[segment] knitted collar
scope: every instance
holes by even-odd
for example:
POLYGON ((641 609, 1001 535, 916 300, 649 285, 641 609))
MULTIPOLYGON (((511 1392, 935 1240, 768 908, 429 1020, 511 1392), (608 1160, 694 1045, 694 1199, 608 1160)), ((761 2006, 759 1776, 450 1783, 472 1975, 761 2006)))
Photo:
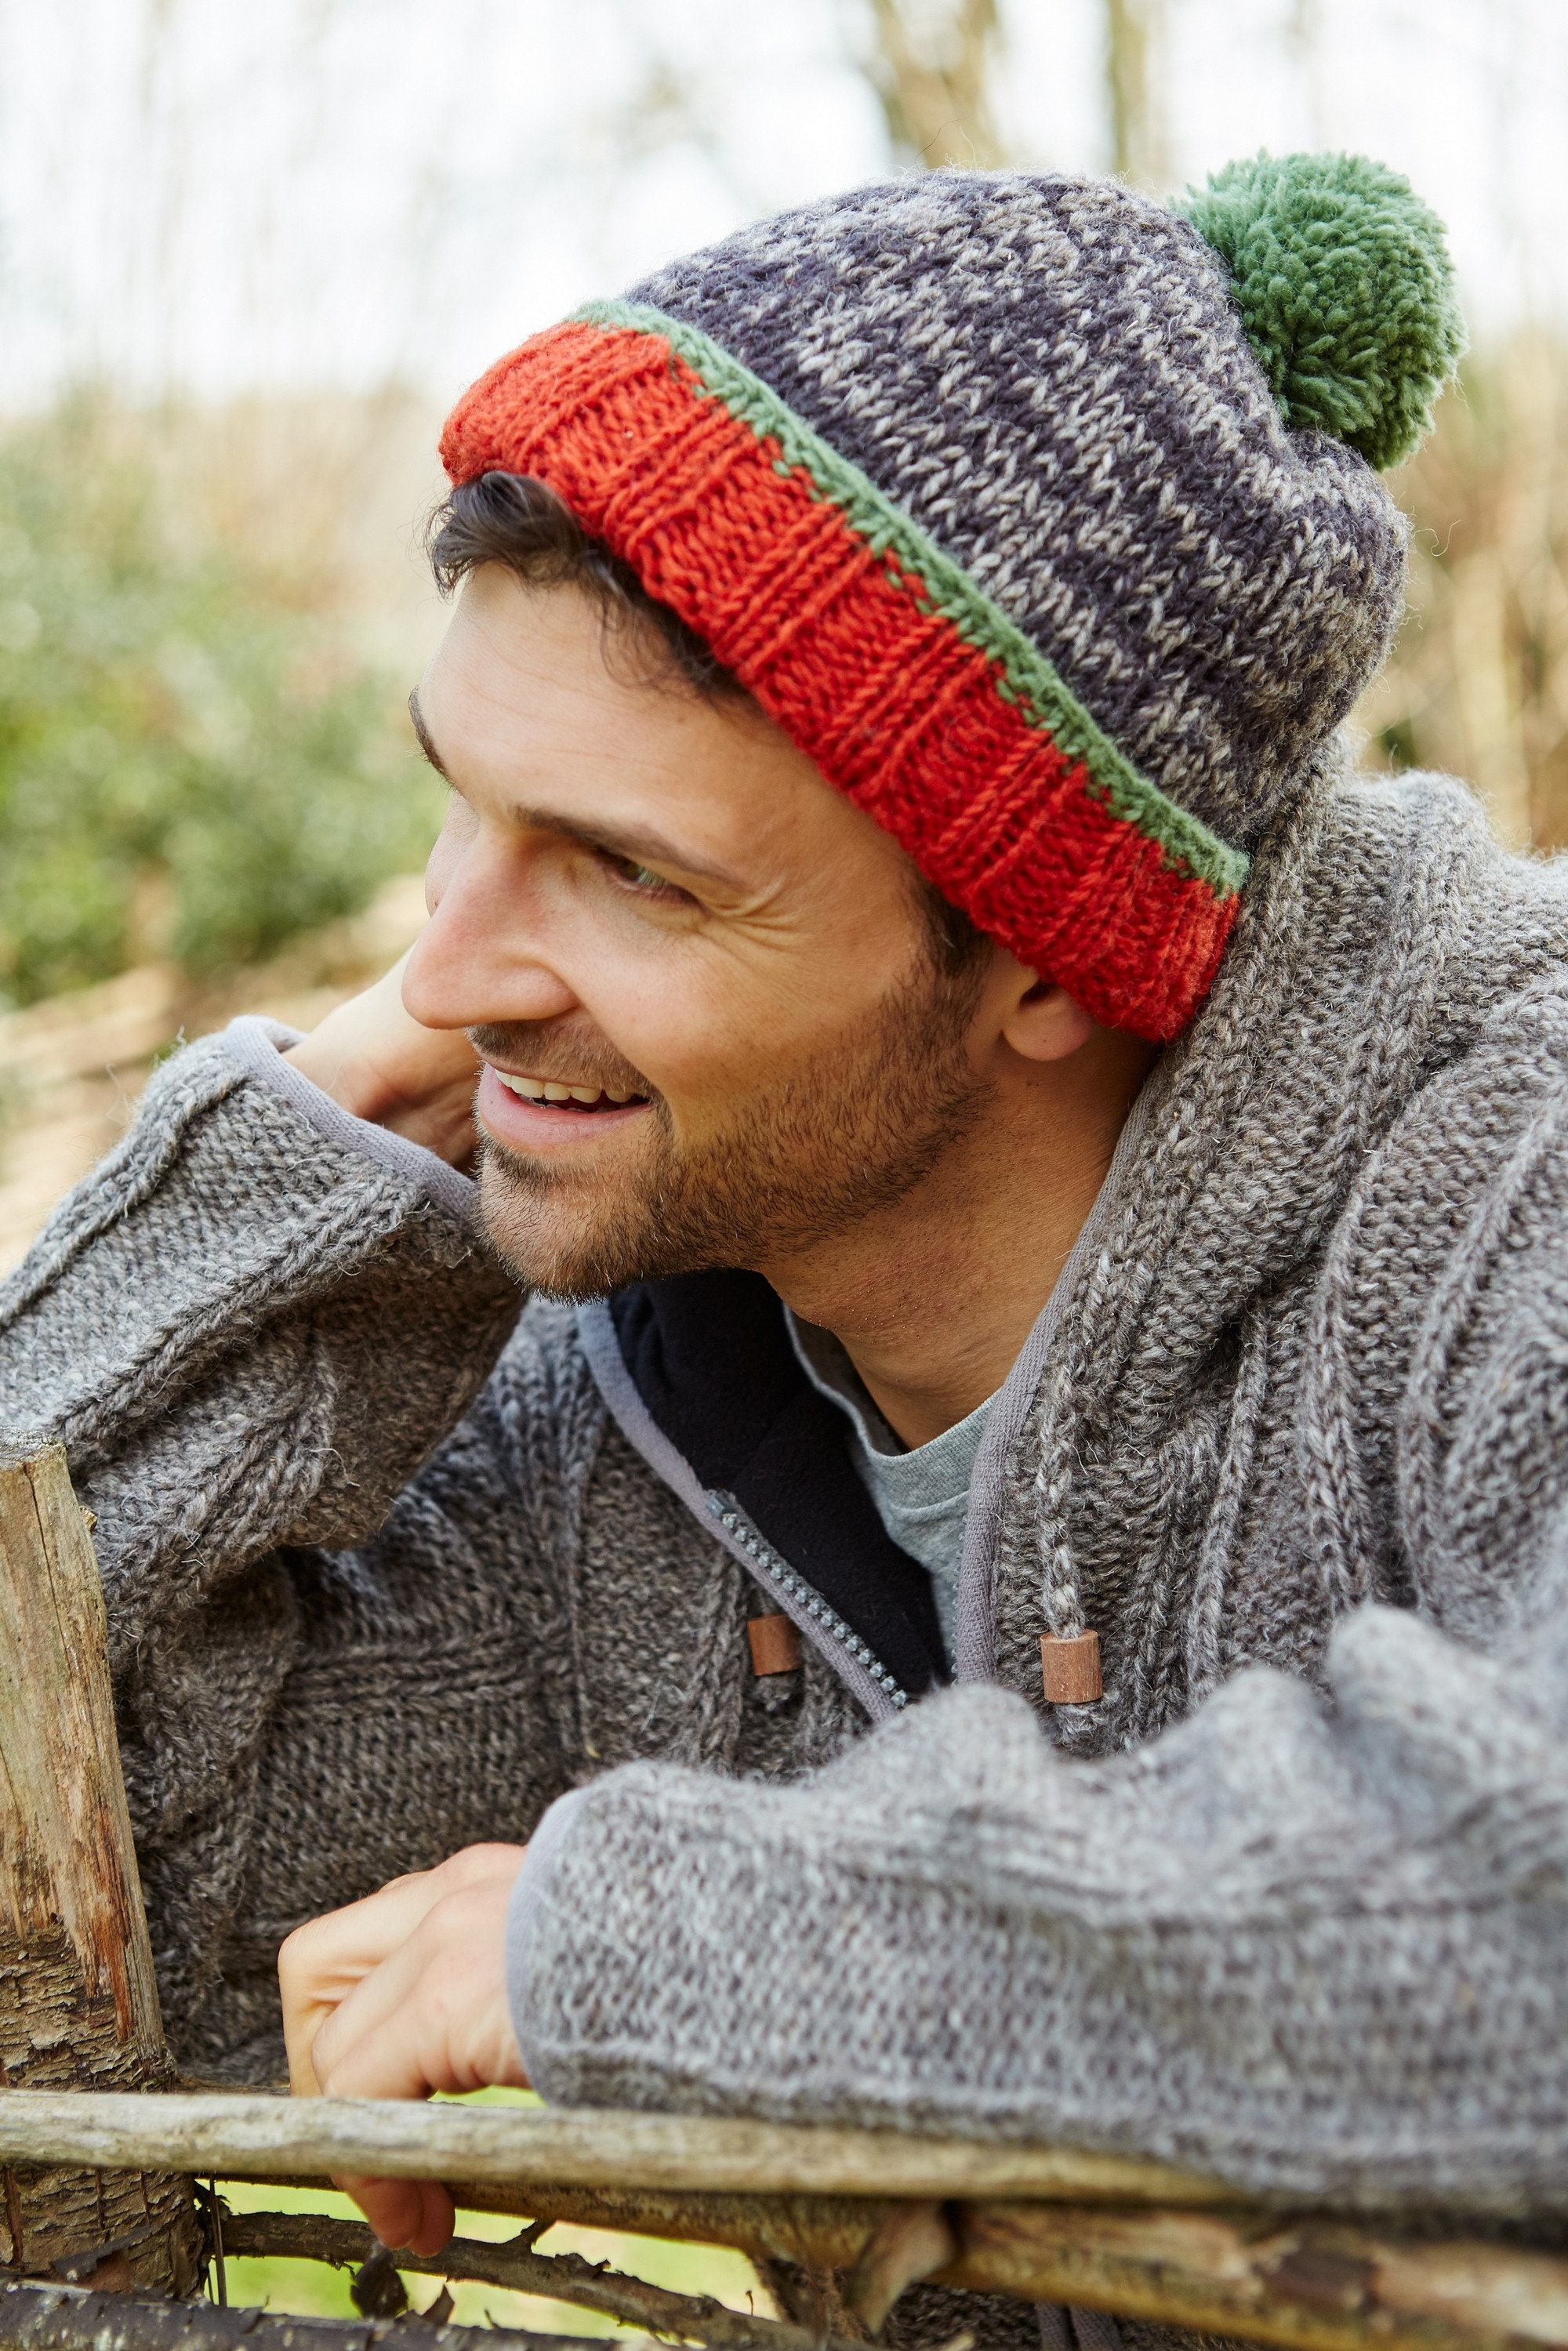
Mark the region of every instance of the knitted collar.
MULTIPOLYGON (((871 1677, 879 1714, 948 1679, 929 1574, 890 1538, 850 1457, 848 1423, 808 1377, 789 1338, 780 1300, 760 1275, 724 1270, 641 1283, 617 1293, 607 1305, 619 1357, 646 1412, 701 1489, 703 1519, 744 1555, 751 1572, 839 1664, 845 1655, 871 1677)), ((611 1380, 606 1401, 624 1410, 619 1382, 611 1380)))

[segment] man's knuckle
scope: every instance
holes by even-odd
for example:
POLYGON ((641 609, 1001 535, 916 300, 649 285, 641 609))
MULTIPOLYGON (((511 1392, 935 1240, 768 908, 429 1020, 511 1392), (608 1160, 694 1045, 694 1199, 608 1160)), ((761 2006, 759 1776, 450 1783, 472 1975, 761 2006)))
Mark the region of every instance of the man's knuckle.
POLYGON ((466 1959, 476 1938, 482 1937, 490 1922, 492 1906, 483 1884, 460 1887, 444 1898, 431 1917, 432 1940, 445 1958, 454 1960, 466 1959))
POLYGON ((515 1867, 519 1857, 519 1848, 493 1841, 462 1848, 443 1865, 443 1872, 453 1884, 461 1885, 479 1883, 493 1878, 506 1869, 515 1867))
POLYGON ((292 1931, 280 1945, 277 1956, 277 1968, 280 1978, 289 1981, 304 1971, 309 1964, 312 1947, 309 1928, 302 1927, 292 1931))

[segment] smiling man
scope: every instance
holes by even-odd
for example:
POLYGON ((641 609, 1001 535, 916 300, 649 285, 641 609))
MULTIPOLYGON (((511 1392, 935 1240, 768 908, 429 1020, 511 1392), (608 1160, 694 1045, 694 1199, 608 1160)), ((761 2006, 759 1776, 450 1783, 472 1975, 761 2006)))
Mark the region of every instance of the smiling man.
MULTIPOLYGON (((172 2036, 203 2070, 266 2076, 286 2053, 296 2089, 398 2096, 529 2079, 546 2096, 1061 2139, 1197 2161, 1257 2189, 1552 2207, 1567 2175, 1568 1501, 1568 895, 1552 868, 1504 856, 1458 786, 1354 777, 1335 732, 1398 618, 1405 531, 1373 470, 1411 447, 1459 343, 1438 231, 1402 183, 1370 164, 1322 157, 1233 168, 1179 215, 1107 183, 952 174, 868 190, 749 230, 512 353, 457 408, 432 551, 455 613, 412 709, 453 801, 429 871, 430 923, 404 967, 307 1036, 246 1020, 162 1068, 123 1145, 70 1197, 0 1300, 6 1426, 61 1435, 99 1525, 132 1804, 172 2036)), ((439 2188, 355 2183, 386 2240, 434 2251, 453 2219, 439 2188)), ((995 2304, 962 2314, 987 2340, 1066 2339, 1071 2319, 995 2304)), ((894 2338, 941 2340, 960 2315, 935 2286, 898 2305, 894 2338)))

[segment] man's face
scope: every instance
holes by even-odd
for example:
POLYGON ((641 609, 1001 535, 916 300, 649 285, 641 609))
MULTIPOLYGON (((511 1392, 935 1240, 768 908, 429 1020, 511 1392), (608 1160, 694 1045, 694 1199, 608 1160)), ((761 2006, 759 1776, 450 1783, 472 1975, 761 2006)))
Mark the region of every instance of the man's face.
POLYGON ((978 1116, 988 1082, 972 1032, 984 967, 958 981, 935 969, 908 859, 889 836, 825 784, 812 763, 748 703, 709 700, 662 673, 660 659, 572 588, 527 589, 500 566, 473 575, 416 699, 427 747, 453 787, 452 809, 428 867, 432 922, 410 962, 404 1000, 428 1026, 467 1029, 485 1065, 476 1104, 485 1146, 480 1194, 492 1240, 531 1286, 563 1294, 598 1294, 635 1279, 726 1266, 768 1270, 905 1196, 978 1116))

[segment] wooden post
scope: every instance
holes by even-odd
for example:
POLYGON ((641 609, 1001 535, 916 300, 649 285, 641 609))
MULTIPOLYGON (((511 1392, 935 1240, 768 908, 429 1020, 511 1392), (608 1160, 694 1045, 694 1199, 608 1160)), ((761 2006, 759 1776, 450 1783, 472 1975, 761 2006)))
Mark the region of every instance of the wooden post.
MULTIPOLYGON (((62 1447, 29 1453, 0 1452, 0 2089, 160 2089, 171 2081, 114 1724, 102 1592, 85 1515, 74 1499, 62 1447)), ((199 2235, 191 2180, 165 2171, 112 2173, 44 2163, 4 2167, 0 2258, 12 2270, 37 2275, 98 2254, 97 2282, 189 2293, 200 2273, 199 2235)))

